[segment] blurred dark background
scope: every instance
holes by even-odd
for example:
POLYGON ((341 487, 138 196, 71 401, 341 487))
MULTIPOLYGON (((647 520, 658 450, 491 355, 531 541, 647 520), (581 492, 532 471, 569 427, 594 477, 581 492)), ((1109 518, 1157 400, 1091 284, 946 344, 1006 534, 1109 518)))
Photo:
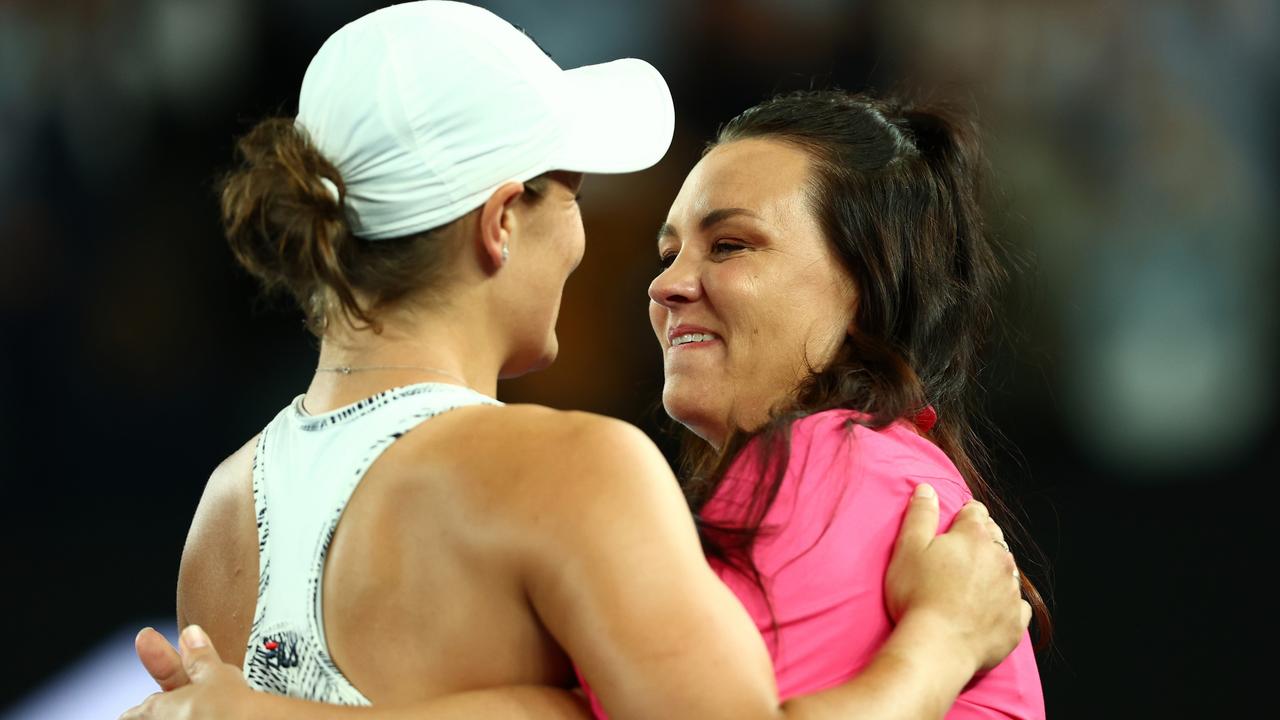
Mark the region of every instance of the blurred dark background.
MULTIPOLYGON (((1048 563, 1027 569, 1051 587, 1057 642, 1040 660, 1050 717, 1219 717, 1259 694, 1272 621, 1262 599, 1277 442, 1277 111, 1280 7, 1267 0, 1124 2, 816 0, 499 0, 481 3, 528 30, 564 67, 639 55, 663 70, 677 99, 677 140, 659 167, 633 176, 589 178, 583 202, 589 240, 586 261, 570 280, 560 324, 561 358, 549 371, 503 385, 501 398, 614 414, 659 434, 660 357, 647 325, 645 289, 656 268, 653 236, 684 176, 719 123, 774 92, 812 86, 888 89, 904 83, 961 89, 980 110, 1001 195, 989 220, 1019 258, 987 384, 989 412, 1006 439, 997 443, 997 473, 1021 508, 1048 563)), ((189 520, 209 471, 307 386, 316 346, 286 303, 262 301, 222 243, 212 184, 231 159, 232 139, 264 115, 295 112, 298 86, 311 53, 340 25, 385 3, 326 0, 0 0, 0 525, 7 669, 0 681, 0 716, 106 641, 127 665, 128 638, 144 621, 171 620, 177 563, 189 520)))

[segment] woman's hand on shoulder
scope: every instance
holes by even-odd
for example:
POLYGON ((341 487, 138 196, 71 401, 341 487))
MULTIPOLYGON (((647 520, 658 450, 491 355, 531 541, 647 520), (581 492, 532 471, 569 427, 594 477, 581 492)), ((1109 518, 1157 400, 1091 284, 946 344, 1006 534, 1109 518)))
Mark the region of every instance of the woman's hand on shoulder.
POLYGON ((903 622, 907 616, 933 623, 962 652, 973 658, 975 672, 992 668, 1015 649, 1029 623, 1032 608, 1021 596, 1016 564, 1003 541, 1003 534, 981 503, 971 502, 958 513, 948 533, 937 534, 939 515, 938 498, 932 487, 922 484, 914 492, 886 576, 886 604, 895 622, 903 622))

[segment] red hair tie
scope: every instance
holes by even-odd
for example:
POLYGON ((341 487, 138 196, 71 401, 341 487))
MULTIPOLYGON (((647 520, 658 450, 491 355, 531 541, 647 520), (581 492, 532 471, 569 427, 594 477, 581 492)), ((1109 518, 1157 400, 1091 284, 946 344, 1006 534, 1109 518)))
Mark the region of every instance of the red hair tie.
POLYGON ((934 428, 938 420, 938 416, 936 410, 930 405, 926 405, 922 410, 917 413, 913 420, 914 423, 921 433, 928 433, 934 428))

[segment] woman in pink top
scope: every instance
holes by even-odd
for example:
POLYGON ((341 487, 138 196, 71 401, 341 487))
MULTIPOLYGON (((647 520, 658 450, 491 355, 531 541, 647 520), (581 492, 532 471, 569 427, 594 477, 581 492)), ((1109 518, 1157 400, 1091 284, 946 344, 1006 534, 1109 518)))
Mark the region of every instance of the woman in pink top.
MULTIPOLYGON (((713 568, 752 614, 772 654, 781 698, 835 686, 863 668, 892 629, 883 586, 903 503, 921 481, 935 486, 941 499, 944 525, 975 495, 997 512, 1004 506, 983 481, 972 459, 978 454, 968 407, 1000 270, 979 213, 980 158, 975 127, 955 112, 834 91, 782 95, 748 110, 727 124, 687 179, 658 235, 662 271, 650 287, 652 323, 665 356, 664 407, 691 432, 684 448, 684 486, 713 568)), ((962 692, 948 718, 1044 717, 1041 685, 1028 635, 1013 654, 962 692)), ((1034 585, 1020 580, 1045 639, 1049 617, 1034 585)))
MULTIPOLYGON (((898 529, 898 510, 919 482, 929 482, 938 492, 945 524, 973 497, 953 463, 912 424, 900 421, 878 431, 859 423, 867 418, 848 410, 830 410, 802 418, 792 425, 792 453, 786 476, 766 514, 752 556, 765 590, 724 561, 712 559, 712 567, 747 608, 767 642, 772 657, 780 696, 791 697, 838 685, 859 672, 888 638, 893 626, 886 608, 883 580, 898 529)), ((965 688, 947 718, 1044 718, 1043 700, 1035 659, 1027 636, 1009 658, 965 688)), ((764 474, 759 455, 751 445, 728 472, 717 493, 703 508, 703 521, 730 525, 748 515, 756 483, 764 474)))

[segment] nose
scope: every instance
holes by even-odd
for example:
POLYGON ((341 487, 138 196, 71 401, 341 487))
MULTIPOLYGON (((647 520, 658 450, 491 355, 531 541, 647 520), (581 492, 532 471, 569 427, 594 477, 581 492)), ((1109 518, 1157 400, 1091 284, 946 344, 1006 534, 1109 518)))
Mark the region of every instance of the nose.
POLYGON ((701 297, 702 290, 695 263, 682 252, 676 256, 673 262, 659 273, 650 284, 648 293, 652 302, 670 308, 696 301, 701 297))

